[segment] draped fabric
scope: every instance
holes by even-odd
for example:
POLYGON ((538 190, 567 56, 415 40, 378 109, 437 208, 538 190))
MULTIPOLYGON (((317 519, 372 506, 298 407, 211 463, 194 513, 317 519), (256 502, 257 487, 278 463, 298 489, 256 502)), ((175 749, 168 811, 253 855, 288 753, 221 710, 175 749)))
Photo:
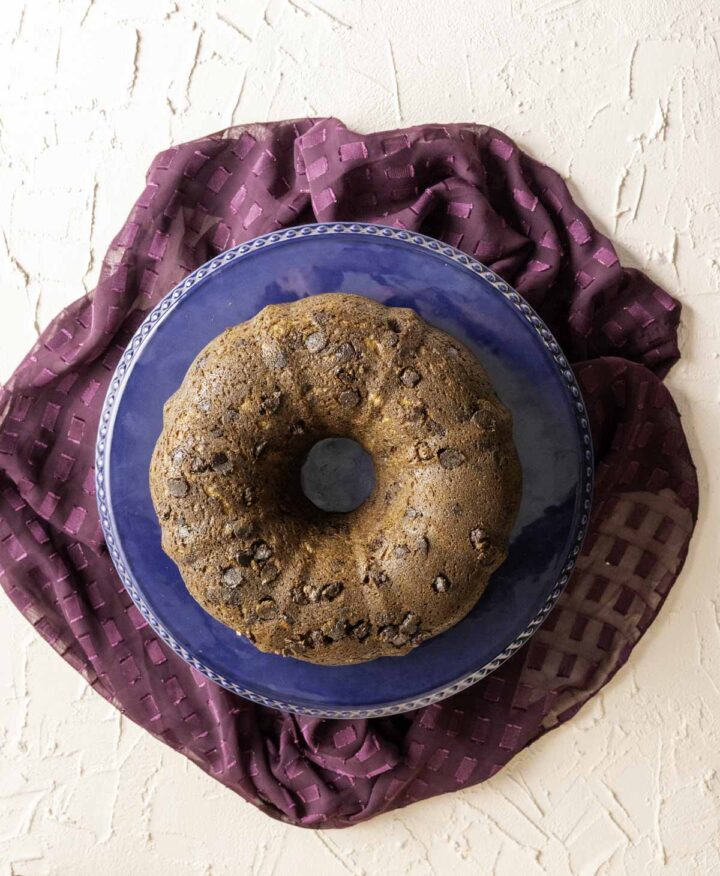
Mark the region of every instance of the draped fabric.
POLYGON ((502 132, 480 125, 431 125, 361 136, 331 117, 238 127, 163 151, 151 164, 145 188, 105 257, 97 288, 57 316, 0 392, 0 580, 10 599, 50 644, 121 712, 274 818, 309 827, 343 827, 413 801, 484 781, 541 734, 569 718, 613 676, 655 617, 682 566, 697 515, 697 481, 680 418, 662 379, 676 359, 680 304, 640 272, 622 267, 612 244, 574 203, 560 175, 524 153, 502 132), (362 220, 403 227, 437 237, 478 258, 514 286, 548 323, 574 367, 588 407, 596 453, 596 486, 589 533, 570 584, 537 634, 493 675, 452 698, 409 714, 370 720, 313 719, 281 713, 247 702, 206 680, 159 640, 135 608, 114 571, 100 532, 94 492, 94 442, 104 395, 122 351, 146 314, 178 281, 218 252, 266 232, 309 221, 362 220))

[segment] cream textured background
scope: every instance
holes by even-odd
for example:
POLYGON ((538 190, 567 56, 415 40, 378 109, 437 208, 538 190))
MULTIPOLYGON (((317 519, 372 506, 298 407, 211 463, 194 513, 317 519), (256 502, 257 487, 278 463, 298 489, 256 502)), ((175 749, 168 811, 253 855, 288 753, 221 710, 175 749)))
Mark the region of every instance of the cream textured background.
POLYGON ((144 170, 159 149, 238 122, 332 113, 363 132, 423 121, 479 121, 497 126, 561 172, 599 227, 615 239, 625 262, 639 266, 683 301, 682 360, 670 377, 702 479, 702 512, 687 564, 659 617, 624 669, 576 719, 543 739, 486 785, 420 804, 346 831, 310 832, 274 823, 131 724, 91 691, 0 597, 0 873, 4 874, 204 874, 310 875, 433 874, 515 876, 720 874, 720 487, 716 462, 720 437, 720 2, 686 0, 357 0, 4 0, 0 41, 0 379, 7 378, 42 326, 62 307, 95 284, 101 257, 143 185, 144 170))

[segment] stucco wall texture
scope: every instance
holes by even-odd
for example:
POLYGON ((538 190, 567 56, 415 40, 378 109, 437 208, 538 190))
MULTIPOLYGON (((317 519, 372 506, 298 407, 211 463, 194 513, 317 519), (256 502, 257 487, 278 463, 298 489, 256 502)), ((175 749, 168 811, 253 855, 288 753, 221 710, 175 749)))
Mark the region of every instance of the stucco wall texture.
POLYGON ((720 487, 716 462, 720 441, 720 8, 718 0, 441 0, 203 0, 5 0, 0 46, 0 379, 7 378, 42 326, 64 305, 95 285, 101 256, 142 187, 144 171, 156 151, 237 122, 333 113, 361 132, 420 122, 477 121, 497 126, 568 178, 572 192, 629 264, 638 266, 683 301, 682 359, 668 381, 684 420, 701 479, 701 517, 684 571, 658 618, 624 669, 577 717, 527 750, 490 782, 338 832, 309 832, 271 821, 120 716, 63 663, 4 599, 0 601, 0 870, 3 876, 47 874, 280 874, 406 874, 600 876, 611 874, 720 874, 720 487))

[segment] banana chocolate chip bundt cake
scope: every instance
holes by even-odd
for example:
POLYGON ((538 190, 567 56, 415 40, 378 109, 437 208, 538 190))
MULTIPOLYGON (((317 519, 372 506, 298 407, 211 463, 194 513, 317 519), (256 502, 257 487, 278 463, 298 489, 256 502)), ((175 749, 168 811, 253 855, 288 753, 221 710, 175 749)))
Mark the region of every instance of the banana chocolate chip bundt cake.
MULTIPOLYGON (((492 573, 504 559, 521 492, 521 471, 512 439, 511 417, 496 396, 480 363, 461 343, 426 323, 411 309, 387 307, 364 297, 337 293, 267 307, 249 321, 222 332, 196 357, 177 392, 165 404, 163 430, 155 448, 150 473, 151 493, 161 525, 164 551, 176 562, 190 593, 209 613, 245 636, 261 650, 326 664, 344 664, 403 654, 461 620, 478 601, 492 573), (368 497, 356 507, 326 504, 312 482, 324 468, 316 453, 332 444, 355 448, 349 465, 365 469, 368 497)), ((349 476, 336 466, 335 479, 349 476)))

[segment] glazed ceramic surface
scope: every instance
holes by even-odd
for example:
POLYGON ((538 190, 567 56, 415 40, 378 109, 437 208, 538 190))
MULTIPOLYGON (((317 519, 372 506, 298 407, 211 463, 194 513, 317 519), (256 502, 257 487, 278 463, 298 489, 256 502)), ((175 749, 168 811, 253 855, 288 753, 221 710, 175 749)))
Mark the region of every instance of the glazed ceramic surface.
POLYGON ((143 323, 126 350, 110 386, 98 433, 96 478, 101 521, 114 563, 129 594, 162 639, 207 677, 242 696, 280 709, 338 717, 378 716, 414 709, 444 698, 482 679, 525 643, 548 613, 567 581, 584 536, 590 505, 593 454, 584 406, 571 369, 548 329, 520 296, 495 274, 458 250, 418 234, 376 225, 338 224, 304 226, 270 234, 227 251, 197 270, 167 295, 143 323), (264 653, 205 612, 189 595, 175 565, 162 551, 159 525, 151 502, 148 477, 151 454, 162 427, 162 405, 179 386, 191 361, 211 339, 228 327, 253 317, 263 306, 327 292, 357 293, 389 305, 413 307, 425 320, 461 340, 477 355, 514 419, 514 437, 523 469, 523 494, 508 557, 471 613, 451 630, 424 643, 408 655, 347 667, 322 666, 264 653))

